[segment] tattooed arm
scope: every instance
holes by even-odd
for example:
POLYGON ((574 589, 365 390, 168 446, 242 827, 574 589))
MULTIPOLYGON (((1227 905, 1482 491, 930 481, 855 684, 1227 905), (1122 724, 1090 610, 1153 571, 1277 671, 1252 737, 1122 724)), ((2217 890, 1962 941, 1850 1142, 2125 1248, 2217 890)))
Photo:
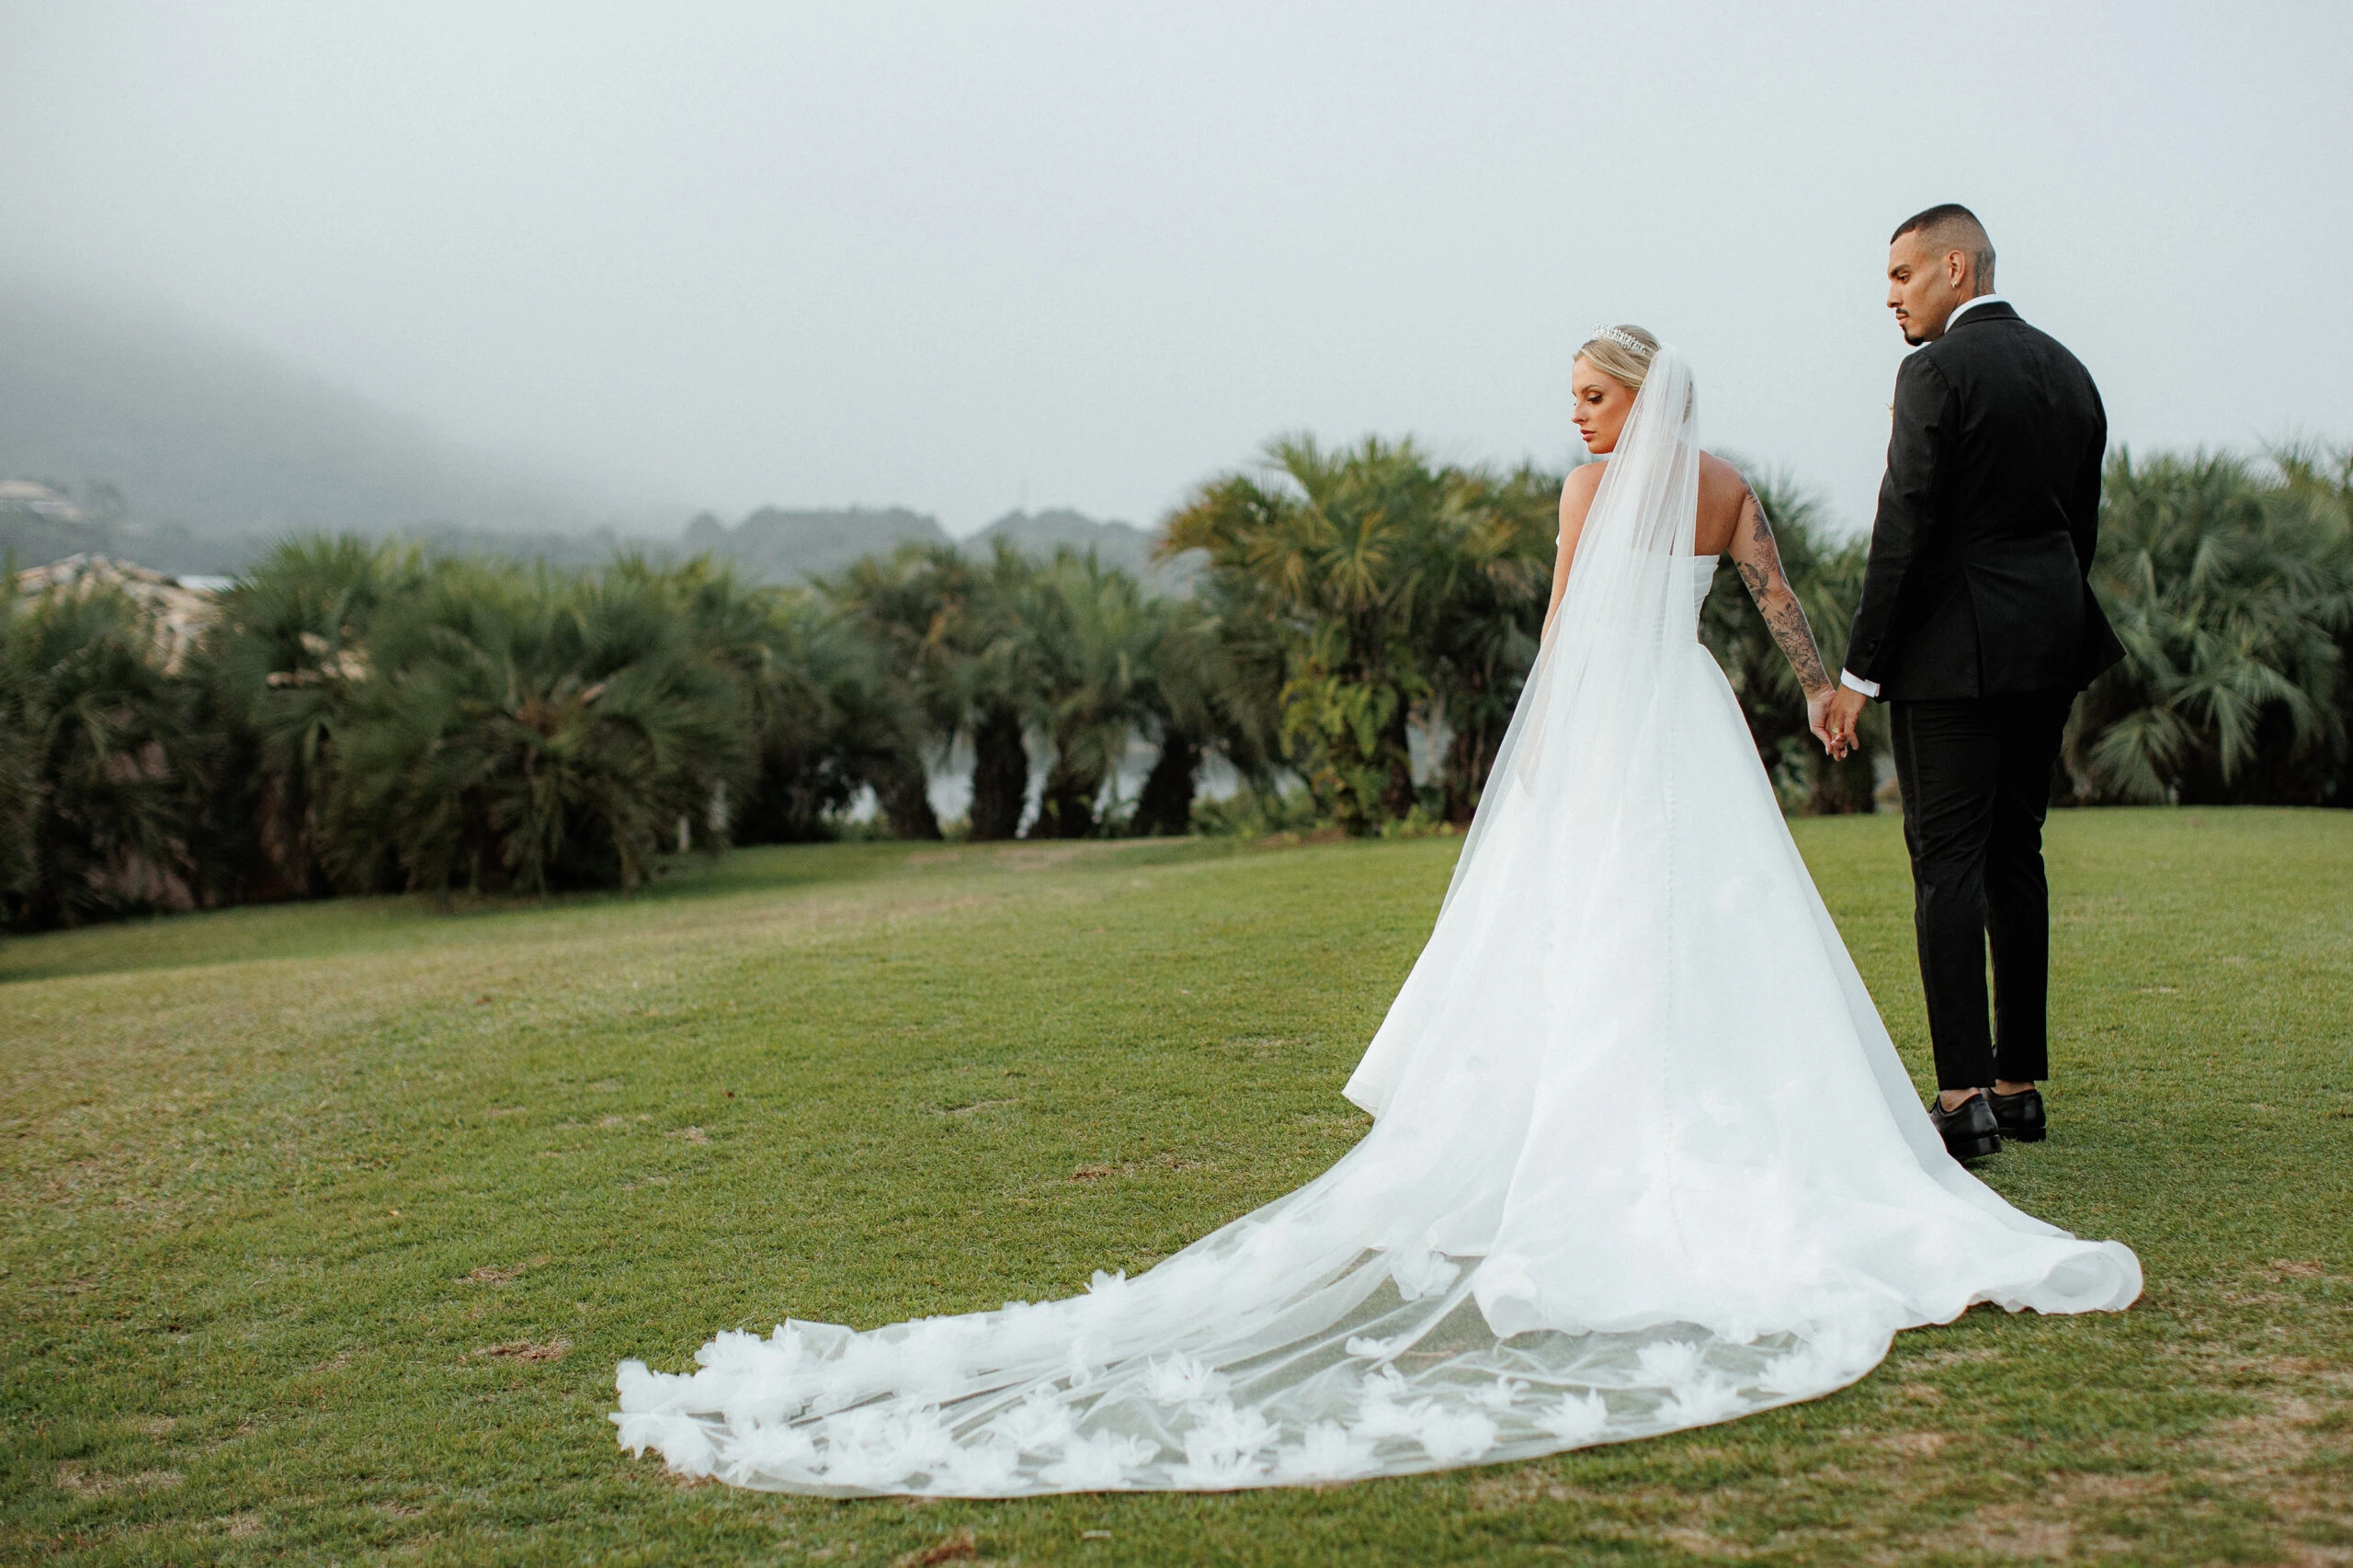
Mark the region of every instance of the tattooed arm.
POLYGON ((1851 747, 1826 729, 1824 715, 1837 688, 1824 666, 1804 612, 1786 577, 1766 513, 1753 490, 1742 494, 1739 519, 1729 548, 1736 568, 1776 642, 1789 661, 1806 696, 1809 727, 1834 757, 1843 756, 1851 747))
POLYGON ((1775 642, 1786 656, 1809 698, 1830 687, 1832 683, 1822 663, 1806 617, 1787 580, 1768 521, 1757 496, 1750 490, 1740 500, 1740 519, 1729 549, 1738 574, 1756 605, 1775 642))

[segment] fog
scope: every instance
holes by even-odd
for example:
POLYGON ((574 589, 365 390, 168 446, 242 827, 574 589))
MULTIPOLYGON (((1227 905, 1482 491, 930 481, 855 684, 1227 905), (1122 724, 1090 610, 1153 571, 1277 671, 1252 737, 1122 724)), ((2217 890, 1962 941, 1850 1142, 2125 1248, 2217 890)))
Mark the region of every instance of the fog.
POLYGON ((1146 523, 1278 431, 1417 433, 1449 458, 1566 460, 1568 357, 1596 321, 1644 323, 1694 358, 1708 439, 1816 483, 1849 525, 1868 519, 1900 342, 1881 302, 1887 231, 1938 199, 1974 205, 1999 246, 2001 292, 2076 350, 2101 382, 2116 437, 2136 447, 2353 436, 2353 330, 2342 300, 2353 186, 2353 7, 2316 5, 1983 5, 1950 12, 1872 5, 635 6, 495 4, 143 6, 0 3, 0 270, 238 341, 567 492, 680 523, 695 508, 905 504, 962 533, 1015 506, 1062 506, 1146 523))

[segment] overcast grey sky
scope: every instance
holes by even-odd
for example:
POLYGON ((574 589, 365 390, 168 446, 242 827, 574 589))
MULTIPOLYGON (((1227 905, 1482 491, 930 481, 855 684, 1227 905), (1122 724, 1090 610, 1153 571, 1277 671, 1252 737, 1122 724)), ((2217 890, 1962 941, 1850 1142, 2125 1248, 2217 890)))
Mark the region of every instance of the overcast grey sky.
POLYGON ((2353 434, 2351 5, 1730 4, 702 4, 128 5, 0 0, 0 266, 168 305, 457 437, 615 499, 674 508, 908 503, 962 532, 1024 501, 1146 522, 1276 431, 1418 433, 1450 458, 1566 458, 1568 358, 1595 321, 1643 322, 1693 357, 1709 443, 1791 467, 1859 525, 1876 485, 1899 341, 1881 303, 1887 231, 1928 202, 1971 202, 1996 238, 2003 291, 2079 353, 2102 384, 2117 437, 2136 446, 2353 434))

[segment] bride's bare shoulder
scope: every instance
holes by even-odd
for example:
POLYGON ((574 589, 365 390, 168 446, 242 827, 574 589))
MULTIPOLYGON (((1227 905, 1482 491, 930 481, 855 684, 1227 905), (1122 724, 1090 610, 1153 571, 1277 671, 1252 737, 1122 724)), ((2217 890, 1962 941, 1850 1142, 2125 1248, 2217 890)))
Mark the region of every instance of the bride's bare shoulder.
POLYGON ((1570 469, 1563 478, 1560 500, 1560 512, 1564 527, 1581 522, 1591 505, 1607 465, 1606 460, 1583 463, 1570 469))
POLYGON ((1751 489, 1736 466, 1704 450, 1699 460, 1698 529, 1694 551, 1705 554, 1720 553, 1728 547, 1738 528, 1743 506, 1751 489))
POLYGON ((1711 498, 1721 500, 1728 496, 1734 506, 1749 489, 1746 479, 1733 463, 1703 450, 1699 457, 1699 475, 1700 504, 1704 511, 1711 498))

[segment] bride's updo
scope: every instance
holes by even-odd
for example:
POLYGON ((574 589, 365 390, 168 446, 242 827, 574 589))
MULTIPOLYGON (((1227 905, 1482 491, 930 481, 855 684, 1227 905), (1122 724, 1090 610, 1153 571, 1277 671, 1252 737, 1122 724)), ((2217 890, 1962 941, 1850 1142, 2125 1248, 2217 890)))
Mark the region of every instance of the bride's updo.
POLYGON ((1603 373, 1638 392, 1643 386, 1653 358, 1661 345, 1653 334, 1639 326, 1628 324, 1596 328, 1596 335, 1582 345, 1576 354, 1603 373))

